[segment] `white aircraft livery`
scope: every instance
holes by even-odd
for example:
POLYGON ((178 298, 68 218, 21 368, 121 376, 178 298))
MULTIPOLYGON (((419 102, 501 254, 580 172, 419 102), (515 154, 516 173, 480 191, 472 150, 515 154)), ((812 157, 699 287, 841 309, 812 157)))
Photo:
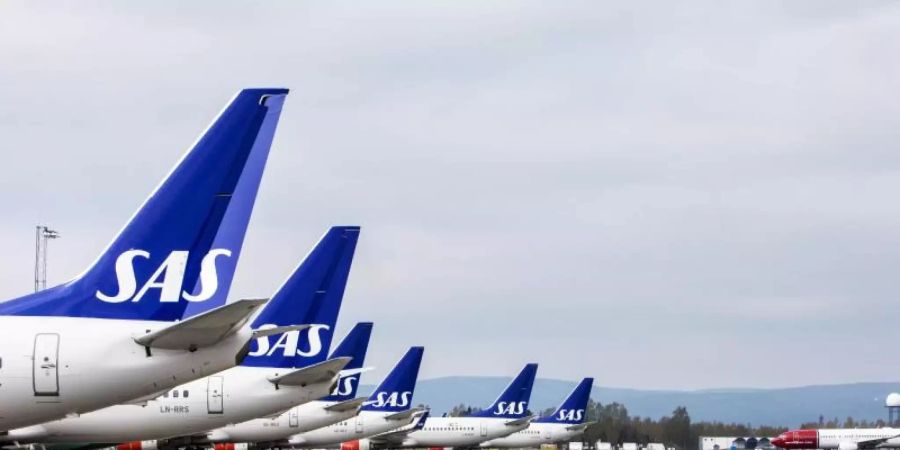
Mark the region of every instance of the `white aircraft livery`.
POLYGON ((305 424, 304 416, 299 416, 290 431, 282 429, 275 432, 267 432, 264 428, 265 424, 258 421, 247 422, 253 425, 254 430, 239 425, 236 432, 226 430, 220 435, 212 439, 222 443, 217 443, 214 450, 247 450, 251 448, 316 448, 337 447, 346 441, 351 441, 358 446, 361 440, 368 446, 366 438, 405 426, 416 420, 424 421, 422 408, 412 407, 412 400, 424 350, 423 347, 411 347, 368 398, 362 403, 357 416, 355 407, 350 417, 328 426, 313 428, 305 424))
MULTIPOLYGON (((376 448, 421 447, 468 447, 477 446, 482 442, 503 437, 527 428, 532 418, 527 408, 537 370, 537 364, 528 364, 512 381, 503 392, 488 408, 466 417, 429 417, 420 429, 413 428, 410 432, 393 432, 375 436, 369 439, 368 446, 376 448)), ((361 442, 360 449, 364 447, 361 442)))
POLYGON ((584 429, 590 424, 585 421, 588 402, 593 384, 593 378, 584 378, 575 388, 557 409, 552 414, 533 420, 527 428, 504 437, 494 439, 480 443, 481 447, 490 448, 540 448, 542 444, 567 443, 583 433, 584 429))
POLYGON ((86 412, 160 392, 234 366, 252 334, 245 322, 266 300, 243 300, 213 309, 201 307, 207 302, 222 304, 227 296, 287 89, 246 89, 237 94, 91 266, 70 282, 0 304, 0 432, 86 412))
POLYGON ((285 442, 288 437, 295 434, 324 427, 355 416, 366 397, 355 398, 373 326, 371 322, 357 323, 331 354, 330 358, 347 357, 353 358, 345 369, 333 392, 327 397, 297 406, 273 418, 259 418, 241 423, 233 424, 209 432, 209 441, 217 443, 257 443, 264 447, 276 446, 285 442))
POLYGON ((137 441, 163 448, 174 448, 204 443, 207 430, 259 417, 277 414, 291 407, 328 395, 336 384, 340 372, 352 358, 342 357, 325 360, 342 299, 359 233, 359 228, 341 226, 330 229, 303 262, 295 270, 253 322, 253 328, 265 334, 256 338, 241 364, 212 376, 181 385, 155 398, 109 407, 79 416, 9 431, 8 435, 0 437, 2 441, 79 444, 118 443, 137 441))

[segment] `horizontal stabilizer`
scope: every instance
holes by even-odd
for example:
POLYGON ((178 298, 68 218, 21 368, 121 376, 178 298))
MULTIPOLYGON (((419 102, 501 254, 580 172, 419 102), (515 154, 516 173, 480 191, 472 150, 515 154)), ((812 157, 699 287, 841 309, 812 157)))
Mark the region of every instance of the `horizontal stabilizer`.
POLYGON ((589 422, 583 422, 583 423, 570 426, 566 427, 566 430, 571 431, 576 431, 585 429, 588 427, 598 423, 597 421, 593 421, 589 422))
POLYGON ((384 433, 379 434, 370 438, 371 442, 387 448, 401 446, 409 434, 416 431, 421 430, 424 426, 429 416, 429 410, 416 411, 419 415, 414 422, 402 425, 395 429, 384 433))
POLYGON ((194 350, 216 344, 240 329, 248 320, 269 299, 244 299, 213 309, 201 314, 135 338, 135 342, 143 346, 162 349, 180 350, 194 350))
POLYGON ((345 369, 340 372, 341 377, 345 377, 352 376, 360 374, 374 370, 374 367, 361 367, 363 368, 351 369, 345 369))
POLYGON ((367 399, 367 397, 359 397, 333 404, 324 408, 326 411, 337 412, 344 412, 358 409, 367 399))
POLYGON ((252 331, 252 337, 253 339, 275 335, 289 332, 294 331, 299 331, 310 327, 310 325, 291 325, 287 326, 281 326, 257 329, 252 331))
POLYGON ((137 398, 131 400, 123 403, 124 404, 136 405, 145 406, 149 400, 153 400, 163 395, 168 389, 160 391, 151 394, 137 398))
POLYGON ((4 443, 3 448, 14 447, 19 447, 24 444, 35 442, 47 436, 48 431, 44 425, 34 425, 10 430, 3 435, 0 435, 0 442, 4 443), (14 445, 9 445, 5 443, 11 443, 14 445))
POLYGON ((328 381, 336 377, 339 373, 351 360, 351 358, 345 357, 331 359, 281 375, 276 375, 267 379, 275 385, 296 386, 301 386, 328 381))
POLYGON ((520 426, 526 424, 530 423, 535 417, 534 415, 530 415, 519 419, 509 421, 504 424, 504 425, 512 427, 520 426))
POLYGON ((414 415, 424 410, 424 408, 418 407, 414 408, 388 415, 384 417, 385 420, 389 420, 400 421, 408 419, 414 415))
POLYGON ((274 413, 258 417, 260 418, 258 419, 263 419, 274 420, 278 418, 282 415, 289 412, 292 408, 286 408, 288 409, 281 410, 274 413))

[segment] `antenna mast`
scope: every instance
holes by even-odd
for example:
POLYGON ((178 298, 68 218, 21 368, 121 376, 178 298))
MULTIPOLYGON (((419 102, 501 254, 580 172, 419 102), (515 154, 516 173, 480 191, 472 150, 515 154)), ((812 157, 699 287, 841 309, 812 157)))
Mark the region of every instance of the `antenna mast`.
POLYGON ((47 245, 49 240, 59 238, 60 234, 56 231, 51 229, 47 226, 43 225, 37 225, 35 233, 35 256, 34 279, 34 286, 35 292, 46 289, 47 277, 47 245))

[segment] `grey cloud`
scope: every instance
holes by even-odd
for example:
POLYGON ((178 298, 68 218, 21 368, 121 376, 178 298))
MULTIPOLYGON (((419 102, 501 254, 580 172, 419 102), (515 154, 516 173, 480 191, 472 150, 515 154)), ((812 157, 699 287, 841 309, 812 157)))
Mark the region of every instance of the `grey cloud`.
POLYGON ((542 363, 541 375, 573 379, 590 374, 606 385, 669 388, 764 386, 888 379, 893 368, 878 350, 900 336, 894 327, 899 211, 892 194, 900 188, 896 91, 899 8, 891 2, 698 2, 691 5, 650 2, 570 2, 264 3, 192 3, 40 5, 4 2, 0 16, 0 123, 6 158, 0 169, 0 200, 5 206, 0 242, 7 258, 0 263, 0 289, 7 298, 30 288, 31 228, 38 219, 59 226, 65 237, 51 246, 51 275, 57 282, 80 271, 94 256, 234 91, 246 85, 278 84, 292 88, 259 199, 234 295, 260 295, 272 291, 329 224, 360 223, 364 228, 340 329, 359 319, 377 322, 372 356, 377 378, 409 344, 428 346, 425 375, 510 373, 527 360, 542 363), (820 371, 747 370, 746 363, 784 356, 820 371))

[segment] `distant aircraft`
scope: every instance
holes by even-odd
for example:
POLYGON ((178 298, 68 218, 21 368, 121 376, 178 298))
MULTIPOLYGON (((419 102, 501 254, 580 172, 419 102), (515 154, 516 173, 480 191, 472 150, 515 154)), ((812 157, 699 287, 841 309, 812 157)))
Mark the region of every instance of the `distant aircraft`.
POLYGON ((233 366, 252 335, 245 322, 266 300, 242 300, 181 320, 189 306, 225 298, 228 292, 287 89, 247 89, 239 92, 98 258, 86 271, 69 282, 0 304, 0 431, 36 424, 155 394, 233 366))
POLYGON ((584 430, 590 423, 585 422, 587 406, 593 384, 593 378, 584 378, 574 389, 558 408, 550 415, 536 419, 525 429, 500 438, 494 439, 480 443, 481 447, 500 448, 522 448, 539 447, 543 444, 551 444, 563 442, 569 442, 574 438, 582 434, 584 430))
MULTIPOLYGON (((347 441, 366 441, 366 438, 407 426, 419 419, 424 412, 423 408, 414 407, 412 401, 419 370, 424 352, 424 347, 411 347, 362 405, 358 414, 354 417, 326 427, 294 435, 289 438, 286 447, 318 448, 329 447, 337 447, 347 441)), ((228 450, 219 448, 215 450, 228 450)))
POLYGON ((339 373, 350 360, 348 356, 325 360, 342 300, 360 228, 343 226, 330 229, 305 259, 293 272, 253 322, 253 328, 271 334, 255 339, 241 364, 212 376, 181 385, 170 391, 124 405, 117 405, 82 415, 14 430, 0 437, 1 441, 79 444, 94 444, 142 441, 144 446, 182 447, 205 441, 206 431, 233 423, 279 413, 296 405, 327 396, 337 382, 339 373), (177 439, 153 443, 173 436, 177 439))
POLYGON ((348 357, 352 358, 330 396, 294 407, 275 417, 267 418, 260 418, 230 425, 210 431, 208 435, 210 442, 219 443, 258 443, 262 447, 276 447, 292 435, 330 425, 355 416, 366 397, 356 398, 360 375, 365 370, 363 367, 373 325, 370 321, 356 324, 353 328, 331 354, 330 358, 348 357))
POLYGON ((467 417, 431 417, 427 419, 421 429, 404 432, 393 432, 375 436, 370 439, 372 446, 380 448, 415 447, 462 447, 477 446, 482 442, 503 437, 527 428, 533 417, 527 409, 538 365, 533 363, 525 366, 496 400, 488 408, 467 417))
POLYGON ((900 428, 872 428, 868 429, 802 429, 788 431, 771 440, 772 445, 789 450, 812 449, 835 450, 861 450, 881 448, 900 448, 900 428))
MULTIPOLYGON (((303 415, 298 414, 294 423, 288 425, 291 431, 305 428, 310 431, 298 433, 285 433, 283 415, 278 419, 279 423, 273 427, 282 429, 269 430, 258 420, 238 425, 235 432, 228 428, 211 432, 211 439, 220 442, 215 445, 215 450, 240 450, 274 448, 304 448, 308 447, 323 448, 338 447, 345 441, 354 440, 348 445, 355 445, 358 449, 361 441, 368 448, 367 437, 397 429, 410 431, 424 423, 425 412, 423 408, 412 407, 412 399, 424 349, 412 346, 366 400, 358 412, 354 409, 347 412, 349 418, 325 427, 316 427, 312 424, 306 424, 303 415), (252 424, 253 429, 246 427, 252 424)), ((315 404, 309 403, 300 408, 315 404)))

